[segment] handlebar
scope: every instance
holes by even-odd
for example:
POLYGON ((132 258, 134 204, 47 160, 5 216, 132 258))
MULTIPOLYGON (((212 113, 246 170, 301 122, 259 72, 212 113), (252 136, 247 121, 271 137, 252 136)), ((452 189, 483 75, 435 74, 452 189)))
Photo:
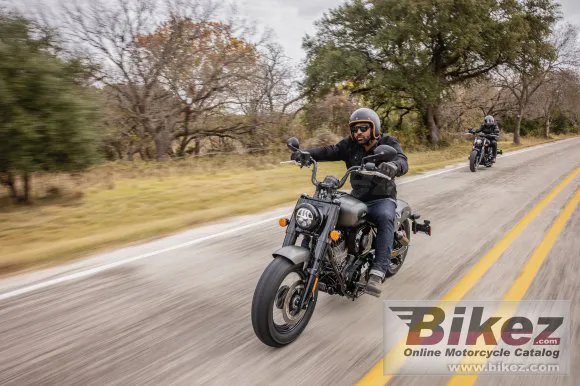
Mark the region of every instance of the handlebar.
MULTIPOLYGON (((348 177, 352 173, 356 173, 370 176, 374 176, 388 180, 392 180, 390 177, 384 174, 377 171, 373 171, 367 170, 362 166, 352 166, 347 170, 345 174, 341 179, 336 189, 339 189, 343 187, 348 177)), ((312 173, 311 182, 316 186, 320 185, 320 182, 316 179, 318 164, 314 159, 310 158, 310 161, 314 167, 312 173)), ((293 164, 301 166, 305 166, 301 163, 293 160, 289 161, 283 161, 279 164, 293 164)))
POLYGON ((475 135, 482 137, 490 137, 499 138, 499 135, 497 134, 487 134, 482 132, 478 132, 478 133, 468 131, 466 134, 470 134, 475 135))
POLYGON ((363 170, 364 171, 360 171, 357 173, 364 175, 375 176, 389 180, 393 180, 390 177, 384 174, 377 171, 373 171, 363 170))

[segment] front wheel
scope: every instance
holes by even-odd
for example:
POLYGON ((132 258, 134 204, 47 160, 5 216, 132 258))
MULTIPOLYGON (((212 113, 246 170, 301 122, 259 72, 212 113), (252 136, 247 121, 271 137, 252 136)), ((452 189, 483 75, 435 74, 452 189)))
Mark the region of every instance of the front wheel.
POLYGON ((299 337, 306 327, 314 311, 318 294, 318 288, 316 288, 314 296, 305 309, 298 310, 298 306, 305 289, 307 277, 302 268, 302 264, 293 264, 288 260, 282 257, 277 257, 270 263, 261 276, 254 293, 251 312, 252 323, 255 334, 265 344, 272 347, 281 347, 291 343, 299 337))
POLYGON ((475 172, 478 166, 479 160, 478 154, 477 150, 473 150, 470 155, 469 162, 471 172, 475 172))

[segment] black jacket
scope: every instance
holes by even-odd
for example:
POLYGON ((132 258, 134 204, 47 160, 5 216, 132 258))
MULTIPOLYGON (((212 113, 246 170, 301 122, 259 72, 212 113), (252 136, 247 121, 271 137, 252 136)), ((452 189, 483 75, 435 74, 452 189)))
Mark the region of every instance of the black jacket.
POLYGON ((482 124, 479 129, 476 130, 475 133, 484 132, 482 133, 490 135, 489 134, 497 135, 500 133, 499 126, 498 128, 497 124, 485 125, 487 124, 482 124))
MULTIPOLYGON (((398 153, 397 157, 393 161, 398 167, 397 176, 402 176, 408 172, 408 164, 406 155, 404 154, 399 142, 396 138, 387 135, 381 134, 376 145, 367 152, 365 152, 364 147, 350 137, 346 137, 335 145, 326 146, 307 150, 316 161, 344 161, 347 168, 360 165, 363 157, 373 154, 374 148, 379 145, 389 145, 396 149, 398 153)), ((373 200, 384 198, 391 198, 396 199, 397 194, 395 182, 378 177, 363 176, 356 174, 351 174, 350 181, 353 189, 351 194, 355 197, 366 202, 373 200)))

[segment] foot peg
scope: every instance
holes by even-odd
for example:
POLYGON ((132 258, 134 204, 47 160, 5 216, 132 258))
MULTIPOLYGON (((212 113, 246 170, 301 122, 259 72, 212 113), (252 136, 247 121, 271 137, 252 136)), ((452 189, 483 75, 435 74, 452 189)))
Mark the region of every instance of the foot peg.
POLYGON ((431 236, 431 230, 430 221, 425 219, 423 224, 418 223, 415 221, 412 222, 412 230, 415 235, 417 232, 421 232, 431 236))
POLYGON ((503 154, 503 150, 499 150, 498 148, 497 154, 503 155, 501 154, 503 154))

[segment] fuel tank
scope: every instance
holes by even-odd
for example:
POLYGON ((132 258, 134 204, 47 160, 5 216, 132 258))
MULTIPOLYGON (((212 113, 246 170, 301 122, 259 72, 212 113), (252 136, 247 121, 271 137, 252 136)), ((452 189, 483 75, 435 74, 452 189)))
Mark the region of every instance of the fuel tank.
POLYGON ((344 227, 353 227, 358 225, 362 222, 366 215, 368 211, 367 205, 361 201, 349 195, 344 195, 338 198, 340 202, 340 208, 338 221, 338 225, 344 227))

